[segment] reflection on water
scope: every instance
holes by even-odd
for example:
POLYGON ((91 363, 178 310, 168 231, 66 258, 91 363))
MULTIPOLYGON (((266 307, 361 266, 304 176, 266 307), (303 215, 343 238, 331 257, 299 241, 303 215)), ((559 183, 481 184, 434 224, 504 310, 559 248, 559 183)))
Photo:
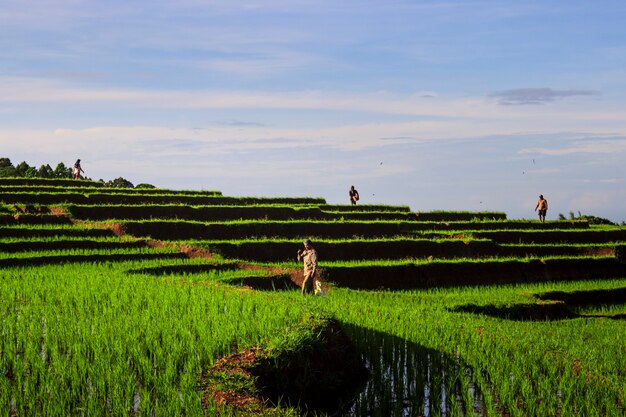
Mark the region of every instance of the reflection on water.
MULTIPOLYGON (((361 417, 368 416, 374 417, 417 416, 429 417, 438 416, 468 416, 477 417, 487 415, 483 394, 476 382, 473 370, 459 358, 455 358, 394 336, 358 327, 345 326, 345 330, 352 340, 370 372, 369 379, 349 410, 342 415, 347 416, 361 417)), ((485 377, 481 375, 481 380, 486 381, 485 377)))

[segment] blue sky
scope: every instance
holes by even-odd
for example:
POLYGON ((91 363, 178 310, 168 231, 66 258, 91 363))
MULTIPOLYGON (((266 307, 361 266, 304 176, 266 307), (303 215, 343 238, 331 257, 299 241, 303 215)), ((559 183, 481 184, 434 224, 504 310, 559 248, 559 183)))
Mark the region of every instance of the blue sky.
POLYGON ((179 0, 175 1, 0 0, 0 156, 34 165, 81 160, 87 175, 95 179, 123 177, 133 182, 180 189, 217 189, 228 195, 325 197, 329 203, 348 203, 347 190, 355 184, 364 203, 409 205, 414 211, 443 210, 503 210, 511 218, 533 218, 537 197, 541 192, 550 202, 549 219, 576 212, 626 221, 626 4, 622 1, 330 1, 296 0, 240 1, 179 0))

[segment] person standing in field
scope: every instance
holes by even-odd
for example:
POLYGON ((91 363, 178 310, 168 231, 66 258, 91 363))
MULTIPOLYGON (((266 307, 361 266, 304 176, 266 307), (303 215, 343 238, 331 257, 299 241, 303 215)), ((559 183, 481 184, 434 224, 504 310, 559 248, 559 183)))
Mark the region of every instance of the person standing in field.
POLYGON ((349 195, 350 199, 352 205, 356 205, 356 204, 359 199, 359 194, 357 190, 355 189, 354 185, 352 185, 349 191, 349 195))
POLYGON ((537 204, 534 211, 538 211, 539 218, 540 222, 545 222, 546 212, 547 214, 548 205, 547 200, 542 196, 544 195, 540 195, 537 204))
POLYGON ((80 179, 81 177, 81 172, 84 173, 84 172, 80 164, 81 159, 77 159, 77 160, 74 165, 73 170, 73 178, 76 179, 80 179))
POLYGON ((309 239, 303 241, 304 249, 299 249, 297 252, 297 259, 304 262, 304 277, 301 290, 302 294, 314 294, 315 275, 317 271, 317 253, 309 239))

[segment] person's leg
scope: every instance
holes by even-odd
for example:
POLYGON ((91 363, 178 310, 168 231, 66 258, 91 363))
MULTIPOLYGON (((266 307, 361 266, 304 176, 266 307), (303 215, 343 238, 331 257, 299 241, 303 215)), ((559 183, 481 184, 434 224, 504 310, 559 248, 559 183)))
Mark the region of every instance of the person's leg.
POLYGON ((302 285, 302 291, 301 289, 302 294, 306 294, 313 293, 314 289, 314 279, 313 274, 309 273, 304 276, 304 279, 302 285))

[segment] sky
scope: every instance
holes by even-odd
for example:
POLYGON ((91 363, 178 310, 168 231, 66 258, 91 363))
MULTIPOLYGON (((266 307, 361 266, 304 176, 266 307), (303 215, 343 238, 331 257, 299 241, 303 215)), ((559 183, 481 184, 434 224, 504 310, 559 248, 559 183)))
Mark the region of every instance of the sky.
POLYGON ((219 190, 228 196, 321 197, 331 204, 349 204, 348 190, 353 184, 361 194, 360 204, 408 205, 414 211, 449 210, 505 212, 511 219, 537 218, 534 209, 539 193, 549 201, 548 221, 573 212, 626 222, 626 1, 412 0, 224 0, 107 0, 0 0, 0 157, 33 165, 64 163, 71 166, 79 157, 88 178, 110 180, 121 176, 135 184, 148 183, 161 188, 219 190))

